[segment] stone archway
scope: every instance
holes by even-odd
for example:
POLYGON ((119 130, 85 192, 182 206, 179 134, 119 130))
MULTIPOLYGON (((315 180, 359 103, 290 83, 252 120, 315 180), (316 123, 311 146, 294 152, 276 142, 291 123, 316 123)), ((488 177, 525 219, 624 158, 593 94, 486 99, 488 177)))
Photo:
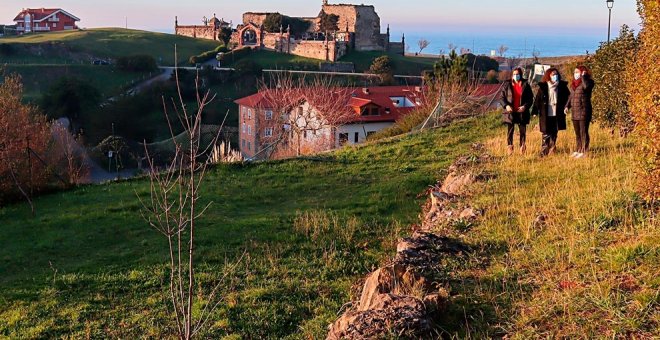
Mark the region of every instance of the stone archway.
POLYGON ((257 31, 251 28, 248 28, 241 33, 241 45, 246 46, 253 46, 258 44, 258 38, 257 31))

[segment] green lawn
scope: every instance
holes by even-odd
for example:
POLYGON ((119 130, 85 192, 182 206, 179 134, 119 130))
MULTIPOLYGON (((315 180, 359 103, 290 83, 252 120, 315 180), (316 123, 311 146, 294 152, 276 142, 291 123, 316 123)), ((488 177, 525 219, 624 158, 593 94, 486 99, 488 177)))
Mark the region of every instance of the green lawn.
MULTIPOLYGON (((224 291, 227 301, 214 316, 209 338, 237 335, 244 338, 321 338, 343 304, 350 300, 351 285, 393 253, 396 236, 417 220, 421 201, 416 197, 438 178, 458 155, 468 152, 472 143, 495 132, 496 120, 480 118, 463 121, 447 128, 355 149, 349 148, 324 156, 323 161, 295 160, 239 166, 219 166, 211 172, 205 183, 203 199, 215 202, 200 223, 198 246, 201 282, 207 284, 221 273, 225 258, 232 260, 245 250, 250 254, 240 267, 231 291, 224 291), (337 215, 338 226, 312 239, 292 227, 298 212, 309 212, 317 216, 337 215)), ((37 217, 31 218, 25 205, 19 204, 0 209, 0 326, 0 335, 16 338, 63 337, 163 337, 172 335, 172 321, 166 317, 164 253, 165 241, 141 220, 135 192, 145 195, 149 188, 144 180, 85 187, 36 199, 37 217)))
POLYGON ((150 76, 149 73, 136 73, 120 71, 111 66, 77 65, 48 65, 33 64, 29 65, 8 65, 3 68, 7 74, 15 73, 21 75, 24 87, 24 99, 27 101, 36 101, 40 99, 42 94, 46 92, 53 84, 63 77, 70 77, 79 79, 85 81, 99 90, 104 98, 108 98, 120 94, 128 87, 150 76))
POLYGON ((360 52, 354 51, 339 59, 343 62, 352 62, 355 64, 356 72, 363 72, 368 70, 374 59, 387 54, 392 60, 394 67, 394 73, 401 75, 421 75, 422 71, 427 70, 432 70, 433 66, 437 59, 433 58, 411 57, 398 54, 388 53, 375 51, 369 52, 360 52))
MULTIPOLYGON (((240 60, 250 60, 254 62, 265 69, 279 69, 302 70, 318 70, 321 60, 303 57, 295 55, 280 53, 264 50, 258 50, 240 60)), ((229 62, 226 66, 231 67, 236 63, 234 62, 229 62)))
POLYGON ((72 63, 83 62, 88 63, 95 58, 116 58, 122 56, 141 54, 147 54, 152 56, 162 65, 174 65, 174 48, 176 44, 178 55, 178 61, 182 64, 187 63, 189 57, 216 48, 219 43, 209 40, 197 39, 169 34, 151 32, 118 28, 100 28, 84 30, 31 34, 22 36, 0 38, 0 44, 5 43, 16 45, 17 50, 16 55, 0 56, 0 63, 72 63))

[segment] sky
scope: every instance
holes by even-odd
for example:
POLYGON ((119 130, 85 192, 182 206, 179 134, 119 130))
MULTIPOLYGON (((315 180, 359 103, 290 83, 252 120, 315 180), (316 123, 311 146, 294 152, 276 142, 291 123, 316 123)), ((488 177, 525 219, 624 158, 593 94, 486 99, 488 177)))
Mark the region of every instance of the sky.
MULTIPOLYGON (((354 2, 374 5, 381 18, 382 30, 390 23, 394 36, 401 33, 418 34, 428 31, 463 32, 485 31, 504 34, 543 34, 551 29, 569 34, 575 32, 585 35, 595 35, 607 32, 608 11, 604 0, 422 0, 407 1, 393 0, 358 0, 354 2)), ((322 1, 298 0, 275 1, 269 0, 198 0, 192 1, 170 0, 118 0, 108 1, 86 0, 0 0, 0 23, 8 24, 22 8, 61 8, 81 18, 80 27, 88 28, 99 27, 124 27, 127 20, 129 28, 166 32, 173 32, 174 17, 178 16, 180 24, 201 24, 203 16, 212 17, 215 12, 219 18, 239 24, 243 11, 275 11, 292 16, 315 16, 319 12, 322 1)), ((623 24, 627 24, 638 32, 640 20, 636 12, 635 0, 615 0, 612 21, 613 33, 623 24)), ((330 1, 330 3, 347 3, 351 0, 330 1)))

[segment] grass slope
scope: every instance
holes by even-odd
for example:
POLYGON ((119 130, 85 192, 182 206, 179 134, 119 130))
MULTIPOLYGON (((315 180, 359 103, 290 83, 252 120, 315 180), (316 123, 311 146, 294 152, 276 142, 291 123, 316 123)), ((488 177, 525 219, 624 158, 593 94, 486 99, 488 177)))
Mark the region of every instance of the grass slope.
MULTIPOLYGON (((320 60, 289 54, 280 53, 264 50, 257 50, 240 60, 251 60, 264 69, 278 69, 301 70, 318 70, 319 66, 320 60)), ((226 66, 231 67, 237 62, 229 62, 226 66)))
MULTIPOLYGON (((478 223, 457 223, 455 227, 463 231, 463 239, 477 248, 484 259, 454 269, 455 277, 450 284, 455 299, 442 325, 448 336, 463 338, 486 338, 507 336, 513 339, 548 338, 628 338, 647 339, 660 338, 660 226, 657 219, 634 193, 636 174, 635 148, 632 140, 615 136, 595 125, 592 129, 592 151, 587 159, 575 160, 569 158, 574 139, 572 128, 560 134, 558 154, 544 159, 535 155, 506 157, 506 148, 503 136, 487 141, 486 148, 499 159, 481 169, 495 178, 475 189, 470 200, 486 213, 478 223)), ((537 151, 541 136, 536 127, 527 142, 537 151)))
POLYGON ((142 73, 122 72, 110 66, 78 65, 54 65, 28 64, 26 65, 9 65, 2 68, 6 74, 16 73, 21 75, 24 87, 24 99, 28 101, 36 101, 56 82, 63 77, 70 77, 82 80, 93 86, 100 91, 104 98, 109 98, 122 93, 125 89, 149 76, 149 73, 142 73))
POLYGON ((189 57, 213 49, 218 46, 217 42, 168 34, 118 28, 100 28, 84 30, 31 34, 22 36, 0 38, 0 43, 16 44, 20 47, 35 47, 35 51, 19 50, 19 55, 9 56, 0 56, 0 63, 29 63, 82 62, 89 63, 91 58, 116 58, 122 56, 141 54, 147 54, 152 56, 162 65, 174 65, 174 48, 176 44, 179 64, 187 63, 189 57), (54 49, 48 46, 57 46, 54 49))
POLYGON ((352 62, 355 64, 356 72, 363 72, 369 69, 374 59, 387 54, 391 58, 394 68, 394 73, 401 75, 421 75, 422 71, 427 70, 432 70, 434 63, 438 60, 435 58, 429 58, 405 56, 398 54, 374 51, 370 52, 362 52, 354 51, 339 59, 343 62, 352 62))
MULTIPOLYGON (((201 222, 198 237, 198 250, 200 267, 199 290, 203 291, 222 275, 226 259, 235 259, 245 250, 248 254, 223 294, 227 300, 213 317, 212 330, 204 337, 215 338, 231 335, 246 338, 321 338, 343 304, 349 300, 352 283, 393 252, 396 236, 417 218, 420 200, 415 197, 441 175, 456 156, 466 152, 474 141, 493 134, 497 118, 463 121, 448 128, 355 149, 349 148, 324 156, 323 161, 295 160, 239 166, 218 166, 207 178, 202 196, 215 202, 201 222)), ((172 335, 172 323, 166 315, 167 302, 163 298, 166 287, 164 240, 141 220, 135 192, 147 195, 148 187, 144 180, 85 187, 36 199, 37 217, 31 218, 24 204, 0 209, 0 329, 0 336, 21 338, 86 337, 166 337, 172 335)))

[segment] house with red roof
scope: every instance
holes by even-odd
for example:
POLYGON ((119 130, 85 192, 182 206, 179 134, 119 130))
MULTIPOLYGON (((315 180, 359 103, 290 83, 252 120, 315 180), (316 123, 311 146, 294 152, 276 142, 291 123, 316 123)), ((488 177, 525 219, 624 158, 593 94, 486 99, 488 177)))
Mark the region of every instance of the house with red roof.
POLYGON ((76 24, 80 19, 72 14, 61 9, 57 8, 41 8, 39 9, 23 9, 13 20, 16 24, 16 29, 18 34, 49 32, 58 31, 73 30, 78 28, 76 24))
MULTIPOLYGON (((368 136, 390 126, 423 103, 425 95, 422 87, 398 86, 380 86, 378 87, 352 88, 347 91, 343 91, 341 95, 348 98, 336 98, 336 100, 347 103, 347 118, 340 124, 333 126, 324 126, 324 112, 317 112, 313 115, 318 121, 315 128, 303 132, 300 143, 304 149, 316 152, 364 142, 368 136)), ((299 101, 299 106, 290 108, 287 113, 279 115, 272 109, 277 106, 270 102, 273 97, 264 91, 239 99, 234 102, 239 106, 239 141, 241 154, 247 159, 267 159, 264 150, 272 146, 274 139, 280 139, 296 120, 296 112, 309 111, 315 105, 304 98, 299 101)), ((277 142, 286 144, 290 142, 285 140, 277 142)), ((328 92, 328 96, 334 95, 328 92)), ((293 137, 289 134, 288 138, 293 137)))

